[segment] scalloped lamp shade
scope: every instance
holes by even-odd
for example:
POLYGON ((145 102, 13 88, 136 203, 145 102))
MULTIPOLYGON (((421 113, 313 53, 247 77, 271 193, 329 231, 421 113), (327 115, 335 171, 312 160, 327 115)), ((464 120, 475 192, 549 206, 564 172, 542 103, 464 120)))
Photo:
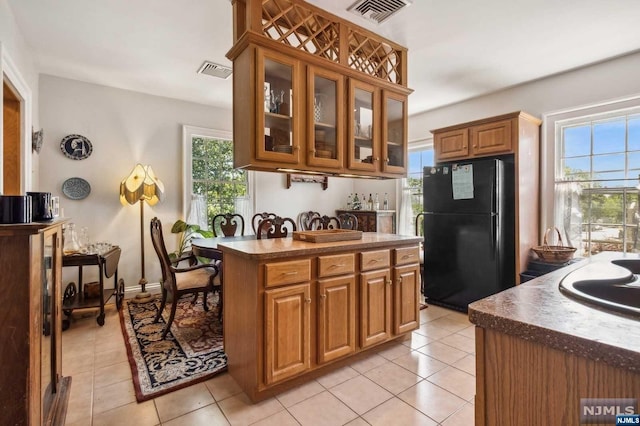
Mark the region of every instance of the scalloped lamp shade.
POLYGON ((144 166, 138 163, 130 174, 120 183, 120 200, 123 205, 127 203, 132 205, 139 201, 145 200, 151 207, 163 199, 164 192, 164 186, 154 173, 150 165, 144 166))

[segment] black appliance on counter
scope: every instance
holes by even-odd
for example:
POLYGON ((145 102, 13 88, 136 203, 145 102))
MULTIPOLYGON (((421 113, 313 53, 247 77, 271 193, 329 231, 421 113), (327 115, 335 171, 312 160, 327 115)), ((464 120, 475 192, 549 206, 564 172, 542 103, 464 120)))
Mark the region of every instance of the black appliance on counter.
POLYGON ((507 157, 503 159, 484 159, 454 163, 442 163, 434 167, 425 167, 423 176, 424 222, 424 294, 428 303, 439 305, 466 312, 470 303, 515 285, 515 186, 513 158, 507 157))

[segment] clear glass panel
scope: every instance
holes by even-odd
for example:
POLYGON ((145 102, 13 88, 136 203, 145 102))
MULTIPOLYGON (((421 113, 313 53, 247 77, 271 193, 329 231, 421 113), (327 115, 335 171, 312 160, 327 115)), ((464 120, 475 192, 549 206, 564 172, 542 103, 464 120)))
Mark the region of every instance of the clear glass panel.
POLYGON ((606 171, 615 171, 624 170, 625 164, 625 156, 622 152, 621 154, 601 155, 593 155, 593 172, 606 171))
POLYGON ((638 174, 640 173, 640 151, 635 152, 629 152, 627 156, 627 167, 629 171, 627 177, 633 179, 638 178, 638 174))
POLYGON ((631 151, 640 150, 640 117, 636 116, 629 119, 628 124, 628 150, 631 151))
POLYGON ((593 129, 593 153, 595 154, 619 152, 625 152, 625 141, 626 123, 624 119, 620 119, 614 121, 602 122, 594 124, 593 129))
POLYGON ((582 125, 584 126, 570 127, 563 128, 563 150, 562 157, 571 157, 591 154, 591 127, 588 125, 582 125))
POLYGON ((41 387, 42 401, 46 400, 45 395, 52 392, 53 380, 53 363, 52 350, 54 346, 53 341, 53 334, 55 331, 53 314, 54 276, 55 256, 54 245, 54 241, 55 235, 46 235, 44 242, 42 281, 42 334, 40 356, 41 354, 41 387))
POLYGON ((319 158, 324 158, 337 159, 337 148, 336 125, 337 121, 336 108, 337 85, 336 81, 317 76, 314 76, 314 108, 315 150, 315 156, 319 158))
POLYGON ((387 156, 390 166, 404 167, 404 157, 403 153, 404 137, 403 114, 403 102, 393 99, 388 98, 386 103, 387 111, 387 156))
POLYGON ((626 214, 625 238, 626 252, 640 253, 640 232, 639 228, 640 214, 640 189, 627 192, 626 197, 625 215, 626 214))
POLYGON ((576 157, 574 158, 567 158, 562 161, 562 169, 564 177, 569 177, 573 180, 585 180, 590 179, 590 165, 591 157, 576 157))
POLYGON ((609 188, 619 188, 627 186, 628 181, 624 180, 624 171, 617 171, 615 172, 606 172, 594 173, 594 179, 601 180, 607 180, 602 182, 595 182, 596 187, 609 188))
POLYGON ((357 161, 364 163, 373 163, 373 137, 372 133, 373 129, 373 93, 357 88, 356 87, 355 94, 354 127, 354 144, 355 148, 354 157, 357 161))
POLYGON ((264 65, 264 78, 265 126, 264 132, 265 136, 265 150, 289 154, 293 152, 292 143, 291 109, 292 101, 292 83, 293 69, 288 65, 284 64, 265 58, 264 65))

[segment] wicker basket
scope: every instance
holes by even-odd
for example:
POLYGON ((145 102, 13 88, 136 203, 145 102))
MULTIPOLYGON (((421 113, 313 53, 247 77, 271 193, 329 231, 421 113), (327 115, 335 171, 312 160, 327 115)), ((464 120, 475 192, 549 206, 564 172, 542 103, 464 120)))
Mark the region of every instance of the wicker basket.
POLYGON ((546 262, 557 263, 563 263, 572 259, 575 252, 576 248, 568 246, 564 246, 560 232, 557 227, 552 228, 548 228, 544 234, 543 245, 532 248, 532 249, 540 259, 546 262), (556 231, 558 238, 558 245, 549 245, 547 241, 548 233, 553 230, 556 231))

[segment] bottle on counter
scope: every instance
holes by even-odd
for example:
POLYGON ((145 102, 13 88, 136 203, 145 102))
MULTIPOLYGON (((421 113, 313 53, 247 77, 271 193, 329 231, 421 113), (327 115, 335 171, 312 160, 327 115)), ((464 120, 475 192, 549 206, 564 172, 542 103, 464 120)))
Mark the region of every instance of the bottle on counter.
POLYGON ((347 198, 347 202, 346 207, 347 210, 351 210, 352 208, 352 201, 351 194, 349 194, 347 198))
POLYGON ((379 200, 379 196, 377 192, 375 195, 373 209, 375 210, 379 210, 380 206, 379 200))
POLYGON ((353 210, 360 210, 361 206, 360 205, 360 201, 357 193, 355 193, 352 206, 353 210))
POLYGON ((371 192, 367 201, 367 209, 369 210, 373 210, 374 201, 373 200, 371 192))
POLYGON ((388 198, 388 194, 386 193, 385 192, 383 203, 383 210, 388 210, 389 208, 388 198))

